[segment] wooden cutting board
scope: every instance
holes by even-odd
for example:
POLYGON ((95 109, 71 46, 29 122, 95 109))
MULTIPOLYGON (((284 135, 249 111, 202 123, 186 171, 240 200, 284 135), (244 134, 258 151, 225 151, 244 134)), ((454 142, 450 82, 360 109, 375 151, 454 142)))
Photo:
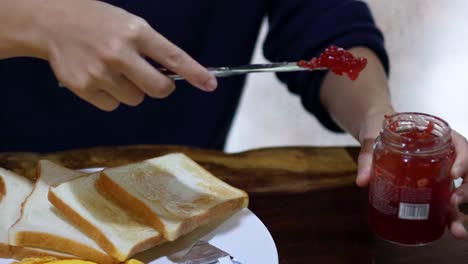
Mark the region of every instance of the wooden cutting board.
POLYGON ((356 165, 355 158, 358 148, 331 148, 297 147, 271 148, 254 150, 232 154, 227 154, 223 152, 178 146, 163 146, 141 145, 139 146, 103 147, 73 150, 47 154, 31 153, 0 153, 0 166, 11 170, 32 180, 36 180, 36 165, 38 160, 47 159, 72 169, 77 169, 95 167, 112 167, 175 152, 182 152, 189 156, 215 175, 234 186, 244 189, 250 193, 281 192, 304 192, 312 190, 352 185, 356 176, 356 165))

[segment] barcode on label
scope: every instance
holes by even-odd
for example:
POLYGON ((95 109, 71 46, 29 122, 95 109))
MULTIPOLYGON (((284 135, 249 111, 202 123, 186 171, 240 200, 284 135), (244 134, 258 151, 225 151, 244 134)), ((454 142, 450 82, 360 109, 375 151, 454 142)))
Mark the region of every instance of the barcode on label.
POLYGON ((400 203, 399 210, 399 217, 400 219, 411 220, 426 220, 428 219, 430 206, 429 204, 416 204, 404 203, 400 203))

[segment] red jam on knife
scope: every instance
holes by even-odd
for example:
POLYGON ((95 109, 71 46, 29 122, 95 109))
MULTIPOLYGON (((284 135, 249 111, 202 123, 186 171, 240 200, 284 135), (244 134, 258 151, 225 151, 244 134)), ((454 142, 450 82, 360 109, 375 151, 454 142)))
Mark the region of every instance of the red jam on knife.
POLYGON ((449 201, 452 191, 453 182, 450 176, 450 170, 455 157, 455 153, 451 143, 450 128, 448 124, 439 118, 430 115, 418 113, 401 113, 391 116, 386 116, 383 129, 374 146, 372 176, 369 193, 369 211, 371 227, 377 235, 385 240, 406 245, 420 245, 434 241, 441 237, 446 227, 450 208, 449 201))
POLYGON ((355 57, 349 52, 342 48, 332 45, 327 48, 317 57, 312 58, 310 61, 301 60, 296 64, 301 67, 312 69, 326 68, 338 75, 346 74, 351 80, 356 80, 361 72, 366 66, 367 62, 367 58, 355 57))

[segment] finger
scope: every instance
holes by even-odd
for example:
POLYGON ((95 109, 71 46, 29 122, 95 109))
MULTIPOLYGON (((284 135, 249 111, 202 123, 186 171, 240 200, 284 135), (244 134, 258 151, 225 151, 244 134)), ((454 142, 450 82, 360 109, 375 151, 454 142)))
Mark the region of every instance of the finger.
POLYGON ((76 95, 92 104, 98 108, 104 111, 112 111, 116 109, 119 105, 119 101, 117 101, 114 97, 110 95, 106 92, 102 90, 89 91, 85 92, 81 92, 78 90, 71 89, 76 95))
POLYGON ((369 183, 371 178, 372 164, 373 146, 374 140, 370 139, 365 139, 362 144, 358 159, 358 173, 356 181, 356 184, 361 187, 366 187, 369 183))
POLYGON ((135 85, 124 76, 119 74, 112 75, 108 74, 99 82, 99 87, 103 87, 106 92, 112 96, 117 100, 125 104, 132 106, 136 106, 140 104, 144 99, 144 93, 135 85))
POLYGON ((454 193, 451 198, 450 202, 452 208, 449 217, 449 229, 455 238, 460 239, 465 239, 468 235, 468 234, 465 227, 464 228, 463 222, 461 217, 462 215, 458 208, 463 200, 459 195, 459 194, 454 193))
POLYGON ((456 158, 454 163, 452 167, 451 173, 454 178, 458 178, 466 176, 465 175, 468 171, 468 144, 466 138, 461 135, 457 132, 456 131, 452 131, 452 140, 455 150, 456 154, 456 158))
POLYGON ((124 74, 126 78, 132 82, 142 91, 152 97, 158 98, 162 98, 166 97, 172 93, 175 89, 175 83, 170 79, 166 76, 157 71, 152 65, 142 58, 139 54, 135 53, 128 53, 125 57, 121 64, 116 66, 118 70, 124 74))
MULTIPOLYGON (((451 203, 458 208, 459 205, 467 201, 468 201, 468 185, 467 183, 464 183, 452 193, 451 199, 451 203)), ((467 178, 463 180, 466 182, 467 178)))
POLYGON ((217 85, 217 79, 205 68, 197 62, 184 51, 156 32, 152 29, 148 27, 148 32, 142 36, 140 51, 162 65, 185 78, 190 83, 201 90, 208 91, 212 91, 216 89, 217 85))

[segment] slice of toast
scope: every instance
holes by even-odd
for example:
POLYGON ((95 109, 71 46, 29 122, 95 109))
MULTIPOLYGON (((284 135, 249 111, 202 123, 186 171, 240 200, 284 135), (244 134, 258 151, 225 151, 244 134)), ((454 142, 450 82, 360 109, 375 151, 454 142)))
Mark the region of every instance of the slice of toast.
POLYGON ((19 220, 21 213, 22 205, 26 198, 30 195, 33 188, 33 184, 29 180, 10 171, 0 168, 0 258, 13 258, 19 260, 27 257, 46 256, 52 256, 60 258, 68 258, 72 256, 53 251, 48 251, 36 248, 28 247, 22 247, 9 245, 8 231, 11 226, 19 220))
POLYGON ((95 173, 59 185, 50 189, 49 194, 49 199, 56 208, 72 222, 79 226, 81 231, 85 233, 96 241, 107 253, 120 261, 124 261, 137 253, 150 248, 163 242, 162 235, 152 227, 137 218, 133 216, 103 195, 96 188, 96 182, 100 173, 95 173))
POLYGON ((48 200, 48 191, 51 186, 74 179, 83 175, 83 173, 65 168, 46 160, 43 160, 38 162, 38 179, 34 186, 32 193, 26 200, 23 206, 22 214, 20 219, 15 225, 10 228, 9 235, 10 245, 39 247, 45 249, 68 253, 84 259, 95 261, 99 263, 110 263, 117 262, 103 250, 99 246, 96 242, 83 233, 75 226, 64 218, 52 204, 48 200))
POLYGON ((233 187, 215 177, 192 160, 183 154, 175 153, 119 167, 106 169, 101 174, 97 183, 98 189, 111 197, 123 207, 141 217, 148 223, 161 232, 166 240, 173 241, 197 228, 233 213, 248 206, 248 195, 243 191, 233 187))

